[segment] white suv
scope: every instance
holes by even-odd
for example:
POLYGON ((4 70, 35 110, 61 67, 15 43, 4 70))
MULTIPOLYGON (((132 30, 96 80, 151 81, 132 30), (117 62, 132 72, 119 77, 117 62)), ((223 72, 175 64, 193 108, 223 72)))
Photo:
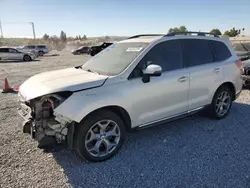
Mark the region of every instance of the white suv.
POLYGON ((122 145, 127 131, 161 123, 192 114, 207 106, 209 116, 219 119, 224 118, 229 112, 233 100, 237 98, 242 88, 242 81, 240 76, 242 64, 238 59, 229 42, 211 34, 197 32, 187 33, 174 33, 166 35, 138 35, 112 45, 99 53, 86 63, 81 66, 43 73, 33 76, 21 85, 19 95, 21 103, 20 114, 26 119, 22 130, 29 133, 38 140, 40 148, 52 143, 67 141, 69 148, 77 149, 79 155, 90 161, 101 161, 109 158, 115 154, 122 145))

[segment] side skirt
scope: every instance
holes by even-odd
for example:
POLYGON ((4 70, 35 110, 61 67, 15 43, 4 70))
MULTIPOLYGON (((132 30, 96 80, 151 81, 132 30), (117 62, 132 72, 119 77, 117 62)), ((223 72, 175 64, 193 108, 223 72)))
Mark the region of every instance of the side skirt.
POLYGON ((154 126, 169 122, 181 119, 194 114, 198 112, 204 108, 204 106, 202 107, 196 108, 192 110, 182 113, 168 117, 158 120, 144 124, 138 126, 134 128, 131 129, 133 130, 138 130, 143 129, 154 126))

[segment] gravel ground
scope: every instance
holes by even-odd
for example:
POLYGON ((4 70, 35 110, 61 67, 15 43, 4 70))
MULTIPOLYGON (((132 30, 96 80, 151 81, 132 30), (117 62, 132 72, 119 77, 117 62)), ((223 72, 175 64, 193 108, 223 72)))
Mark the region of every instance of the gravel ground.
MULTIPOLYGON (((53 152, 45 152, 36 148, 37 143, 30 139, 29 135, 23 134, 21 124, 22 120, 16 113, 17 104, 17 94, 0 94, 0 187, 177 187, 219 187, 230 187, 234 188, 250 187, 250 119, 249 115, 250 109, 250 91, 244 90, 233 106, 231 112, 228 117, 220 121, 212 120, 199 115, 195 115, 178 121, 135 132, 129 134, 120 152, 113 158, 107 161, 99 163, 90 163, 84 162, 64 147, 53 152)), ((75 56, 62 52, 60 56, 52 57, 43 57, 38 61, 24 63, 0 62, 0 78, 8 77, 11 85, 18 85, 30 76, 43 71, 68 67, 81 64, 87 60, 89 56, 75 56)))

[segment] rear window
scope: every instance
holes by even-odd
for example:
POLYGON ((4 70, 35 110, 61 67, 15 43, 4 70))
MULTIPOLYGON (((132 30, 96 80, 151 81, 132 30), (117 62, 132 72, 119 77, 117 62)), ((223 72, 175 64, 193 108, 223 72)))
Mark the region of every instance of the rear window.
POLYGON ((215 60, 213 60, 213 55, 212 50, 209 44, 209 42, 208 40, 196 39, 184 39, 183 41, 184 53, 187 65, 189 66, 193 66, 206 64, 211 63, 215 60))
POLYGON ((222 61, 227 59, 231 57, 232 55, 228 48, 224 43, 217 41, 213 41, 211 40, 210 42, 212 47, 214 51, 214 55, 215 61, 222 61))

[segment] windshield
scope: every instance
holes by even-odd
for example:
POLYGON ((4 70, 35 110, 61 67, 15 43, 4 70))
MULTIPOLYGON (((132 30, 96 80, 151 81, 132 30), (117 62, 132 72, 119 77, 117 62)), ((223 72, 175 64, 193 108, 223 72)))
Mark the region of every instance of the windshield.
POLYGON ((250 43, 242 43, 242 44, 247 51, 250 51, 250 43))
POLYGON ((81 46, 76 49, 81 49, 85 47, 83 46, 81 46))
POLYGON ((234 50, 237 51, 248 51, 249 50, 246 42, 245 44, 243 43, 235 43, 232 45, 234 50))
POLYGON ((119 43, 113 44, 96 55, 81 67, 83 70, 96 72, 103 75, 116 75, 122 72, 145 48, 148 44, 149 43, 132 42, 134 43, 129 42, 131 43, 119 43))

